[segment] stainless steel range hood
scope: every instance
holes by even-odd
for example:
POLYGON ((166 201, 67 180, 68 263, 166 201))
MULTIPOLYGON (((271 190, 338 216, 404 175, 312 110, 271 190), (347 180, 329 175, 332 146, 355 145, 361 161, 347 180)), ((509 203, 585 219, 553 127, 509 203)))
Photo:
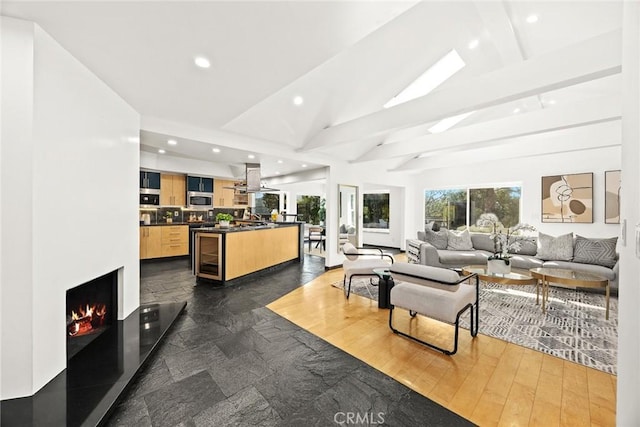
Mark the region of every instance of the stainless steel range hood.
POLYGON ((262 186, 261 180, 260 163, 246 163, 245 165, 246 169, 245 174, 245 185, 236 185, 232 188, 237 191, 242 192, 250 193, 263 192, 275 192, 280 190, 273 188, 269 188, 265 186, 262 186))

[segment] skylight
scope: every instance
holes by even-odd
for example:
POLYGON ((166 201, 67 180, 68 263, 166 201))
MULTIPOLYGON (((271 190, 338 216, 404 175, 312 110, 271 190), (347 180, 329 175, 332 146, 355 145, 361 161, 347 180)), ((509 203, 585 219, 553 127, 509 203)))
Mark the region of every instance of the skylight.
POLYGON ((443 132, 447 130, 466 118, 476 111, 472 111, 465 113, 459 115, 446 118, 442 120, 433 126, 427 129, 433 134, 443 132))
POLYGON ((389 108, 428 94, 441 84, 447 80, 466 65, 454 48, 439 60, 405 89, 385 104, 383 108, 389 108))

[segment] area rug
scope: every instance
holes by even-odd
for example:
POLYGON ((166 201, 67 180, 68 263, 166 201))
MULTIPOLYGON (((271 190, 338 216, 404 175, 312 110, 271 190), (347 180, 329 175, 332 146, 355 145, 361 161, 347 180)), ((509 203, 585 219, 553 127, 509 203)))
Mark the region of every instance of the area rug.
MULTIPOLYGON (((546 314, 542 313, 540 305, 536 305, 536 293, 535 286, 509 286, 486 282, 481 282, 480 302, 480 318, 479 333, 497 338, 612 374, 617 374, 618 299, 611 296, 609 320, 605 320, 605 296, 601 294, 557 287, 550 287, 546 314)), ((370 286, 368 278, 359 278, 352 281, 351 292, 364 297, 377 300, 377 286, 370 286)), ((468 311, 461 319, 461 326, 468 329, 469 318, 468 311)), ((342 281, 331 285, 342 290, 342 281)))

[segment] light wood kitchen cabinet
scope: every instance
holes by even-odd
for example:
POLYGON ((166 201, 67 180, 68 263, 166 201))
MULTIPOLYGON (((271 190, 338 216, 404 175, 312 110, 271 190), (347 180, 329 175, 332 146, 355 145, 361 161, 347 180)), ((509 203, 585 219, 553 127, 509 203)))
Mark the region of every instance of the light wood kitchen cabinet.
POLYGON ((214 207, 234 207, 234 194, 235 192, 233 188, 228 188, 234 186, 234 181, 226 180, 214 179, 214 207))
POLYGON ((175 225, 173 226, 140 226, 140 259, 145 259, 189 255, 189 225, 175 225))
POLYGON ((182 175, 161 174, 160 204, 163 206, 186 206, 186 177, 182 175))
POLYGON ((162 252, 162 238, 161 227, 157 226, 142 226, 140 229, 140 259, 147 259, 160 257, 162 252))
POLYGON ((161 226, 161 257, 188 255, 189 251, 188 243, 189 244, 189 225, 177 225, 175 226, 161 226))

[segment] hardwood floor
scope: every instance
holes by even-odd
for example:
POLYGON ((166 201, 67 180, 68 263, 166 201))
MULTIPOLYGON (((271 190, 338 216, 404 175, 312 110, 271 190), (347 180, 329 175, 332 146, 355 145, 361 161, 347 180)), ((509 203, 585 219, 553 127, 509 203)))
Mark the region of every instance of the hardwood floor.
MULTIPOLYGON (((467 330, 461 330, 458 354, 446 356, 392 333, 388 326, 388 309, 378 309, 377 302, 352 294, 347 301, 341 291, 330 284, 342 279, 342 268, 328 272, 268 305, 269 309, 393 378, 417 392, 481 426, 615 426, 616 376, 599 371, 484 335, 480 323, 480 334, 472 340, 467 330)), ((422 317, 411 323, 412 332, 448 346, 452 338, 453 327, 422 317)), ((394 313, 394 322, 402 330, 409 327, 409 316, 403 309, 394 313)))

